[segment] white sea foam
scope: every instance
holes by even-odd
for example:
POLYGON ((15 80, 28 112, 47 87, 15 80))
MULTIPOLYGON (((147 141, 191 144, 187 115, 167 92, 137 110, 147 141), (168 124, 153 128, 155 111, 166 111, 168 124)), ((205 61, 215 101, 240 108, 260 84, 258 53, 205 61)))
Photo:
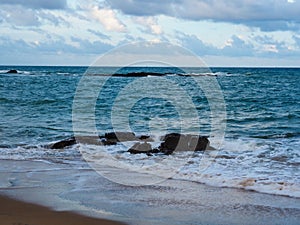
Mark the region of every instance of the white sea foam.
MULTIPOLYGON (((152 176, 158 176, 160 180, 171 177, 174 179, 182 179, 219 187, 230 187, 237 188, 265 193, 295 197, 300 197, 300 157, 296 150, 300 143, 299 139, 295 138, 293 139, 285 139, 275 142, 273 140, 251 139, 245 139, 225 140, 216 157, 207 150, 205 153, 177 152, 169 156, 161 154, 154 154, 152 157, 145 154, 138 154, 134 155, 127 152, 128 148, 134 144, 134 141, 107 147, 90 145, 78 145, 60 150, 49 149, 41 147, 31 147, 21 146, 14 148, 0 148, 0 159, 27 160, 49 160, 52 162, 78 164, 82 161, 82 153, 86 161, 96 163, 96 167, 100 165, 103 171, 105 167, 116 168, 120 171, 131 171, 148 174, 152 176), (284 144, 288 141, 289 145, 284 144), (207 167, 203 167, 204 163, 207 167)), ((157 135, 151 146, 156 147, 160 145, 160 135, 157 135)), ((116 172, 114 179, 118 179, 119 174, 116 172)), ((105 173, 105 176, 109 178, 110 174, 105 173)), ((146 179, 144 184, 148 184, 146 179)))
MULTIPOLYGON (((121 145, 108 147, 106 150, 118 161, 111 162, 106 160, 107 166, 111 163, 121 162, 126 165, 126 169, 132 168, 136 171, 142 168, 148 168, 142 172, 147 172, 151 173, 152 169, 159 171, 175 171, 173 179, 183 179, 220 187, 232 187, 272 194, 289 196, 294 197, 300 197, 300 189, 299 168, 300 162, 296 151, 292 153, 287 153, 286 149, 282 148, 282 144, 275 144, 271 141, 258 141, 254 139, 242 140, 226 140, 216 157, 210 157, 208 152, 204 153, 209 156, 205 158, 206 163, 209 167, 204 169, 200 166, 203 164, 204 154, 200 153, 192 154, 187 152, 175 153, 171 156, 155 155, 150 157, 144 154, 136 155, 132 155, 126 152, 128 146, 121 145)), ((160 142, 156 142, 152 145, 157 146, 160 142)))

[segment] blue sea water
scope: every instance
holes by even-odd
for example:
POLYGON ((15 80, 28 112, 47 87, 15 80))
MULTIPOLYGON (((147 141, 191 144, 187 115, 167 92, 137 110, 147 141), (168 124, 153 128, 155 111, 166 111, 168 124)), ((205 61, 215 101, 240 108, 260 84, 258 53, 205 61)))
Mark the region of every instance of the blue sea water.
MULTIPOLYGON (((130 131, 143 134, 162 134, 158 132, 180 132, 183 124, 179 122, 181 116, 176 107, 162 92, 175 97, 177 89, 171 90, 173 83, 185 92, 190 98, 199 116, 199 121, 190 118, 188 113, 183 116, 189 121, 188 132, 197 132, 210 137, 213 128, 210 104, 206 94, 197 84, 192 76, 180 76, 185 73, 193 75, 200 79, 207 77, 213 77, 218 83, 223 96, 226 108, 226 120, 221 121, 226 124, 225 137, 218 151, 217 156, 213 158, 208 169, 200 171, 198 162, 202 155, 194 156, 182 167, 178 171, 174 178, 191 180, 216 186, 243 188, 267 193, 300 197, 300 69, 294 68, 211 68, 210 72, 204 72, 199 68, 137 67, 117 69, 109 68, 91 68, 89 72, 93 77, 97 77, 96 81, 106 82, 99 92, 98 85, 93 78, 84 88, 89 91, 96 91, 98 95, 95 105, 95 123, 99 135, 115 129, 116 122, 111 119, 114 111, 119 127, 126 127, 127 121, 130 126, 130 131), (132 76, 106 76, 115 73, 126 74, 136 72, 160 73, 169 83, 165 85, 153 86, 153 81, 157 76, 138 77, 132 76), (131 84, 138 81, 142 79, 144 89, 152 90, 152 97, 141 98, 142 94, 141 89, 134 90, 131 84), (128 113, 122 112, 133 100, 122 96, 123 90, 133 90, 137 100, 128 113), (113 108, 117 101, 120 108, 113 108), (123 119, 124 113, 128 116, 123 119), (196 129, 200 125, 201 130, 196 129)), ((42 147, 52 142, 73 136, 73 107, 78 87, 87 69, 86 67, 66 67, 0 66, 0 132, 1 136, 0 149, 0 159, 27 160, 66 160, 70 163, 75 163, 81 159, 81 154, 75 146, 63 151, 52 150, 42 147), (7 74, 8 69, 17 69, 19 74, 7 74)), ((127 150, 122 146, 117 146, 109 150, 113 156, 132 164, 141 161, 145 164, 152 164, 143 156, 132 156, 119 150, 127 150)), ((184 98, 177 98, 183 106, 184 98)), ((175 154, 169 157, 182 157, 175 154)), ((211 141, 211 145, 216 144, 211 141)))

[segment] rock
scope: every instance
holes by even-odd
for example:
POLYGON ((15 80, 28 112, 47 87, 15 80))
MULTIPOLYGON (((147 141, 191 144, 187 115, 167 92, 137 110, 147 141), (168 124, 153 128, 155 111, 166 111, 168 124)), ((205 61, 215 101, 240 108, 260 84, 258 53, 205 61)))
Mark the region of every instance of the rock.
POLYGON ((76 138, 74 137, 56 142, 45 147, 55 149, 62 149, 69 146, 74 145, 78 143, 84 144, 95 145, 115 145, 118 143, 116 142, 104 139, 102 139, 98 136, 76 136, 76 138))
POLYGON ((135 143, 128 151, 129 152, 132 154, 139 154, 144 153, 148 155, 151 155, 152 151, 152 148, 150 144, 145 142, 143 143, 137 142, 139 143, 135 143))
POLYGON ((17 70, 13 69, 6 72, 8 74, 17 74, 19 72, 17 70))
POLYGON ((53 149, 62 149, 69 146, 73 145, 77 143, 97 145, 115 145, 119 142, 138 141, 127 151, 133 154, 137 154, 144 153, 150 155, 153 153, 162 153, 168 155, 172 154, 175 151, 202 151, 212 149, 209 145, 209 140, 205 136, 187 134, 171 133, 164 136, 161 140, 162 142, 158 148, 152 149, 152 145, 147 142, 154 140, 148 135, 135 136, 135 134, 131 132, 111 132, 106 134, 103 136, 84 136, 72 137, 71 138, 59 141, 46 147, 53 149))
POLYGON ((105 133, 104 137, 107 141, 112 142, 120 142, 133 141, 137 141, 139 140, 135 135, 133 132, 111 132, 109 133, 105 133))
POLYGON ((116 145, 117 143, 116 141, 108 140, 102 137, 98 136, 77 136, 76 139, 77 143, 87 144, 94 145, 103 145, 107 146, 112 145, 116 145))
POLYGON ((143 141, 146 142, 154 142, 154 139, 152 138, 148 135, 141 135, 136 137, 138 138, 138 139, 143 141))
POLYGON ((115 145, 118 143, 116 141, 112 141, 104 139, 104 140, 101 141, 102 144, 106 146, 115 145))
POLYGON ((188 146, 188 150, 193 151, 203 151, 207 150, 207 149, 209 145, 209 139, 208 141, 207 137, 196 135, 187 135, 188 140, 189 142, 188 146))
POLYGON ((180 145, 179 142, 180 138, 183 138, 186 136, 176 133, 171 133, 166 135, 165 135, 162 140, 163 141, 160 146, 159 148, 161 152, 168 155, 173 153, 174 152, 176 148, 185 149, 187 150, 188 146, 186 141, 183 141, 183 139, 180 141, 180 145))
POLYGON ((85 144, 98 145, 103 145, 103 143, 99 136, 76 136, 76 141, 79 143, 85 144))
POLYGON ((125 77, 145 77, 150 75, 153 76, 158 76, 167 75, 163 73, 147 72, 129 72, 131 73, 120 74, 122 73, 117 73, 112 75, 112 76, 125 77))
POLYGON ((71 137, 71 138, 64 140, 62 140, 52 144, 49 146, 48 147, 52 149, 62 149, 68 146, 72 146, 72 145, 76 144, 76 140, 75 137, 71 137))
POLYGON ((163 141, 160 146, 159 149, 161 152, 168 155, 173 153, 175 150, 178 151, 204 151, 209 145, 209 140, 205 137, 198 135, 188 135, 175 133, 171 133, 164 136, 162 140, 163 141))

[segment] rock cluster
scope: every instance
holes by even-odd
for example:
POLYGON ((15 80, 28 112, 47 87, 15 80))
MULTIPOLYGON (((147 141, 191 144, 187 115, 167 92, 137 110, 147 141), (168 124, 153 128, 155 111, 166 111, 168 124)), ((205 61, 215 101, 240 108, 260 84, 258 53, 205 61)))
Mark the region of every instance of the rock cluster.
POLYGON ((86 136, 74 137, 51 144, 48 147, 52 149, 62 149, 69 146, 73 145, 77 143, 89 144, 100 145, 115 145, 119 142, 126 142, 131 141, 136 142, 132 147, 128 149, 128 152, 132 154, 139 154, 143 153, 150 156, 154 153, 162 153, 168 155, 172 154, 175 151, 204 151, 210 148, 208 138, 203 136, 187 134, 171 133, 164 136, 161 139, 162 142, 158 148, 153 148, 149 142, 152 142, 153 140, 150 136, 146 135, 137 136, 131 132, 112 132, 103 134, 102 136, 86 136))

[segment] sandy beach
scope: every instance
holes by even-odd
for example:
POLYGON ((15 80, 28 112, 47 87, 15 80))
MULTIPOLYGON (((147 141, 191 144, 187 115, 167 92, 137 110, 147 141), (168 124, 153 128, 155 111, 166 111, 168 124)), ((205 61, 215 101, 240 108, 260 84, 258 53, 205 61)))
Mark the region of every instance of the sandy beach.
POLYGON ((91 218, 81 215, 70 212, 59 212, 51 210, 48 208, 34 204, 27 203, 12 199, 4 196, 0 196, 0 224, 3 225, 58 225, 64 225, 68 224, 77 225, 120 225, 124 223, 117 222, 101 219, 91 218))
POLYGON ((2 197, 0 199, 1 204, 0 217, 3 225, 26 225, 86 224, 114 224, 104 220, 93 219, 77 215, 71 212, 95 218, 103 218, 135 225, 148 225, 157 224, 161 225, 172 224, 198 224, 221 225, 251 225, 255 224, 270 225, 298 225, 300 220, 300 199, 254 192, 237 189, 212 187, 198 183, 180 180, 170 179, 156 185, 134 187, 118 184, 105 179, 85 164, 75 166, 64 163, 52 163, 40 161, 25 161, 1 160, 0 181, 0 194, 26 202, 30 202, 56 210, 52 211, 46 208, 20 202, 2 197), (70 220, 74 222, 63 223, 70 220))

